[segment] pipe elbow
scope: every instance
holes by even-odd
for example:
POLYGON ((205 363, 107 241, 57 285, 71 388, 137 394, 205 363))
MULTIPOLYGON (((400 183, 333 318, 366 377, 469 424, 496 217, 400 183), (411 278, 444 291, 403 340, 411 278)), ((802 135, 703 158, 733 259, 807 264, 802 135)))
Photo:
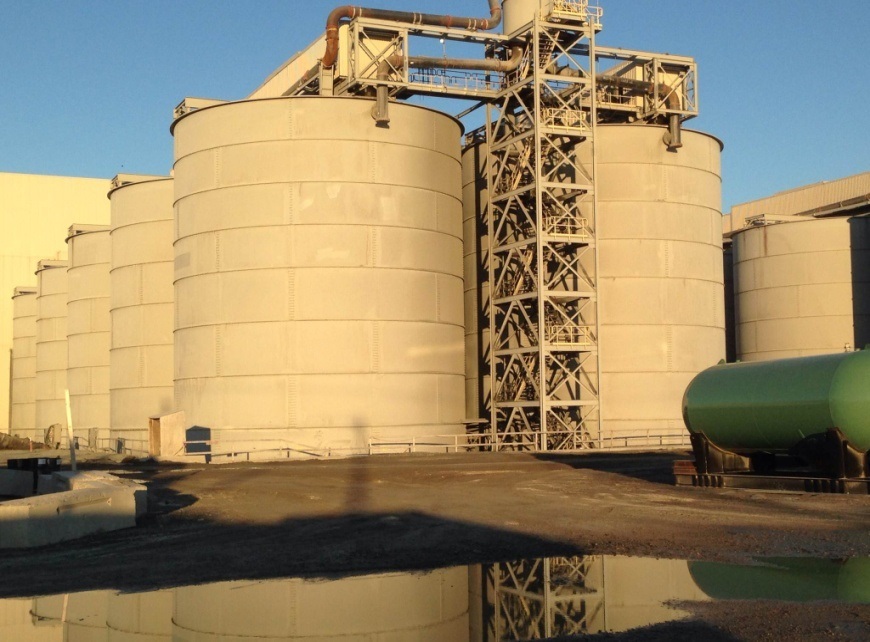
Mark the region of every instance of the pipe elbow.
POLYGON ((339 42, 339 30, 341 19, 352 19, 356 14, 358 8, 351 5, 345 5, 334 8, 328 16, 326 24, 326 49, 323 57, 320 62, 324 68, 329 68, 334 65, 338 56, 339 42))
POLYGON ((502 20, 502 9, 499 7, 492 9, 490 19, 486 23, 485 30, 490 30, 494 29, 500 25, 502 20))

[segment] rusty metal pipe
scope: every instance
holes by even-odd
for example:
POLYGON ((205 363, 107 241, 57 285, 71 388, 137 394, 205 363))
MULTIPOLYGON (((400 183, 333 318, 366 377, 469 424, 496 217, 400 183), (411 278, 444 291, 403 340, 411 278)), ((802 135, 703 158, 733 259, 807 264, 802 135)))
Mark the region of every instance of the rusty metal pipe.
POLYGON ((456 17, 445 15, 373 9, 350 5, 339 6, 328 15, 326 26, 326 50, 321 62, 323 68, 331 68, 335 63, 338 55, 339 43, 338 31, 342 20, 350 20, 360 17, 389 21, 431 26, 442 26, 448 28, 460 28, 474 31, 479 30, 490 30, 495 28, 501 23, 502 15, 500 0, 488 0, 490 11, 490 18, 456 17))
MULTIPOLYGON (((462 69, 488 71, 506 73, 517 69, 522 61, 524 51, 523 47, 516 45, 511 47, 511 56, 507 61, 493 58, 483 59, 453 58, 416 56, 408 58, 408 66, 421 69, 428 68, 462 69)), ((388 107, 389 89, 386 85, 379 85, 377 89, 377 101, 372 113, 378 124, 385 125, 389 123, 388 107)), ((402 53, 394 53, 379 64, 377 78, 384 81, 388 80, 392 71, 403 66, 405 60, 402 53)))

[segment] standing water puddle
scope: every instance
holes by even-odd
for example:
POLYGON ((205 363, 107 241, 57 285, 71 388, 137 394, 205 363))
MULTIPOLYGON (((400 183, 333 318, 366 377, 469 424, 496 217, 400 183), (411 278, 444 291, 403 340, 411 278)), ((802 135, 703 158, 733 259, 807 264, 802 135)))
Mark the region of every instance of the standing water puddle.
POLYGON ((616 632, 685 618, 688 613, 679 609, 679 603, 718 600, 829 601, 870 604, 870 557, 845 560, 765 559, 752 566, 612 556, 576 556, 446 568, 422 573, 386 573, 330 579, 289 579, 223 582, 133 594, 105 590, 23 599, 0 600, 0 641, 38 642, 135 640, 139 642, 243 642, 247 640, 344 640, 481 642, 540 639, 552 636, 616 632))

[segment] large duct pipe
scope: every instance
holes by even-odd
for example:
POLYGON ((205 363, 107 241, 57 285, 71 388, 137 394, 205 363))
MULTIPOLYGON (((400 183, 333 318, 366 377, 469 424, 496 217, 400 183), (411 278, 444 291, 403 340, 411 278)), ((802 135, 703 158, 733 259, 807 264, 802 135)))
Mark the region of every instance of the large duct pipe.
MULTIPOLYGON (((416 56, 408 58, 408 65, 419 69, 434 68, 478 70, 505 73, 516 70, 522 60, 524 51, 521 46, 515 45, 510 48, 511 54, 509 60, 501 60, 493 58, 483 59, 453 58, 416 56)), ((372 114, 377 123, 384 125, 389 123, 388 107, 389 89, 385 84, 377 87, 377 102, 372 114)), ((394 69, 398 69, 404 65, 404 55, 396 53, 383 60, 379 65, 377 77, 380 80, 388 80, 391 73, 394 69)))
POLYGON ((321 63, 324 68, 329 68, 333 66, 337 58, 339 46, 339 28, 341 20, 350 20, 361 17, 396 22, 403 22, 421 25, 434 26, 442 26, 448 28, 462 28, 470 30, 492 30, 501 23, 502 13, 501 5, 499 0, 488 0, 490 11, 490 18, 453 17, 448 15, 429 14, 373 9, 349 5, 337 7, 329 14, 326 25, 326 51, 321 63))

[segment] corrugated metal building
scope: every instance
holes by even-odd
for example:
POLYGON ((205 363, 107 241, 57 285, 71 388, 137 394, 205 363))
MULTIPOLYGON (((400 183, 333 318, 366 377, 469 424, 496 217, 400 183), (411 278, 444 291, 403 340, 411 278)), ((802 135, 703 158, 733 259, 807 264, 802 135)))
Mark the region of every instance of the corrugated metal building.
POLYGON ((849 209, 870 208, 870 171, 831 181, 824 181, 780 192, 767 197, 733 206, 731 212, 723 219, 723 230, 726 234, 740 229, 757 217, 825 216, 849 209))

